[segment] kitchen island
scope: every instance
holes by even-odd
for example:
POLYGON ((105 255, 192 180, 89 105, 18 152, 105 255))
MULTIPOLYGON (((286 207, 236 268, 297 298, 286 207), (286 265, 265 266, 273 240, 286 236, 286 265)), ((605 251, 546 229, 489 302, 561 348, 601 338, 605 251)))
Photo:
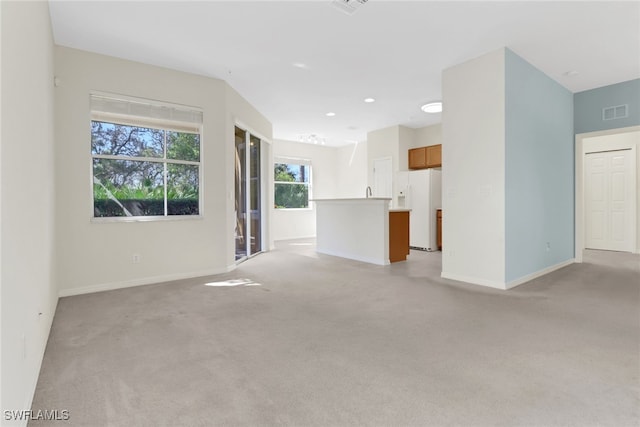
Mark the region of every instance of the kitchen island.
MULTIPOLYGON (((379 265, 390 265, 390 242, 392 247, 397 248, 399 238, 400 253, 409 254, 408 239, 408 209, 395 209, 389 210, 389 198, 373 198, 339 199, 316 199, 312 201, 316 203, 316 250, 321 253, 347 258, 379 265), (403 218, 398 224, 394 219, 391 236, 390 235, 390 212, 399 213, 402 218, 402 212, 406 212, 406 224, 403 218), (403 243, 406 236, 406 250, 403 243)), ((407 259, 395 255, 391 262, 407 259)))

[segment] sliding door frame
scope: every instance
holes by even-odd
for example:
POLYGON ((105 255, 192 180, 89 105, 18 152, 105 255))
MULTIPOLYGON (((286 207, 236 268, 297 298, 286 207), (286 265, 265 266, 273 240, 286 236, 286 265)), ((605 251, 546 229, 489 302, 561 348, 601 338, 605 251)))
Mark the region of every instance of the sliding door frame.
MULTIPOLYGON (((268 219, 268 204, 267 202, 269 194, 268 187, 269 183, 268 164, 268 159, 271 146, 270 142, 261 135, 239 121, 235 121, 234 128, 234 159, 236 150, 235 141, 235 131, 238 129, 244 132, 245 156, 244 162, 245 166, 243 172, 245 185, 243 198, 246 208, 245 231, 245 255, 234 260, 236 264, 240 263, 260 253, 270 249, 270 245, 267 239, 269 234, 267 229, 268 219), (251 142, 252 137, 258 140, 259 146, 258 148, 259 156, 257 160, 259 169, 258 181, 259 185, 258 202, 258 209, 260 213, 260 237, 260 248, 255 252, 251 253, 251 237, 252 233, 250 180, 251 180, 250 162, 251 158, 251 142)), ((235 242, 234 243, 234 259, 237 254, 235 242)), ((237 223, 237 212, 234 219, 237 223)), ((236 179, 234 170, 234 180, 236 179)), ((234 200, 237 195, 234 194, 234 200)))

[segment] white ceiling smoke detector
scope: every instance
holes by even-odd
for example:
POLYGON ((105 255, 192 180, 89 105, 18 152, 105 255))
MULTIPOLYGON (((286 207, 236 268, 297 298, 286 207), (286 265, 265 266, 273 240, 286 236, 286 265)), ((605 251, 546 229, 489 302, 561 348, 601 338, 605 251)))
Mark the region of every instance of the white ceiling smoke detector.
POLYGON ((345 13, 349 15, 354 14, 356 10, 366 3, 369 0, 332 0, 331 5, 345 13))

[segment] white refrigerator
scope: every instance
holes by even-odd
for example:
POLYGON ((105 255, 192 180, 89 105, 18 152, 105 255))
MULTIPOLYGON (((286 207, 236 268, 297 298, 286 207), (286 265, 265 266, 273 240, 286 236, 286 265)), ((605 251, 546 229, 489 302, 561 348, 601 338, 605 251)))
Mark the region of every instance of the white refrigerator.
POLYGON ((404 199, 403 208, 411 209, 410 216, 410 232, 409 239, 411 248, 430 251, 437 251, 436 234, 436 210, 442 208, 442 187, 441 170, 432 168, 405 172, 401 172, 398 177, 399 191, 399 200, 404 199))

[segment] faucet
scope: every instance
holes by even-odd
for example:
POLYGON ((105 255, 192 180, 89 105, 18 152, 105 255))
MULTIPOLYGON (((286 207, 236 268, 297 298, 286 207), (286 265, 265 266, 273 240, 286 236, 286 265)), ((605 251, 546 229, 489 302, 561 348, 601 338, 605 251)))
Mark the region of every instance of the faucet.
POLYGON ((370 198, 368 197, 372 196, 372 191, 370 186, 367 186, 366 191, 366 198, 370 198))

